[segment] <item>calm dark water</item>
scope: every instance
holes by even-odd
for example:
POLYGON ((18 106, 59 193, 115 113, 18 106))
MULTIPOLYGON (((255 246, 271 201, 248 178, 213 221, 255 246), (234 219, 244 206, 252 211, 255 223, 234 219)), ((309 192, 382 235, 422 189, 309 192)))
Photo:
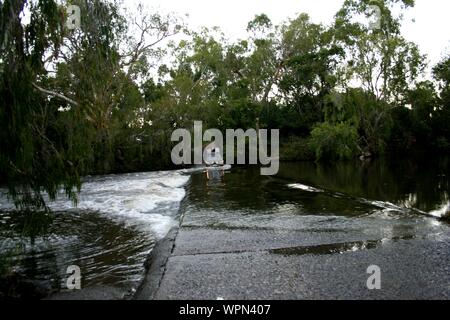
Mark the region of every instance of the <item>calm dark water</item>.
POLYGON ((450 161, 446 158, 432 161, 415 162, 407 161, 389 163, 381 160, 369 162, 345 162, 330 164, 318 164, 309 162, 295 163, 282 163, 279 172, 276 176, 260 176, 258 168, 236 167, 221 180, 208 181, 204 175, 194 175, 188 197, 189 202, 198 209, 235 210, 243 214, 253 214, 287 212, 297 215, 322 216, 333 215, 351 217, 363 216, 375 211, 385 210, 395 212, 400 216, 414 213, 428 213, 442 208, 449 203, 450 171, 450 161))
MULTIPOLYGON (((349 248, 329 246, 306 249, 305 254, 320 254, 327 251, 363 249, 388 240, 423 238, 439 241, 448 241, 449 225, 431 216, 442 214, 449 203, 450 179, 450 162, 448 158, 439 158, 426 161, 398 161, 346 162, 331 164, 299 163, 283 163, 277 176, 261 176, 258 167, 234 167, 222 177, 209 181, 202 172, 191 174, 189 182, 180 189, 187 179, 176 173, 160 173, 125 175, 94 179, 94 183, 88 183, 81 208, 58 213, 47 231, 32 242, 11 231, 16 222, 9 212, 0 213, 1 261, 10 261, 2 268, 3 276, 14 274, 22 279, 34 281, 47 288, 58 290, 65 286, 66 266, 77 263, 83 271, 83 288, 105 284, 130 291, 138 285, 144 272, 143 263, 156 242, 176 219, 180 201, 184 197, 182 208, 184 226, 229 229, 236 228, 290 230, 306 230, 310 232, 325 233, 336 243, 345 243, 349 248), (105 213, 117 211, 114 217, 105 213), (96 211, 88 211, 92 205, 96 211)), ((285 251, 281 254, 299 254, 285 251)))
POLYGON ((335 239, 342 242, 363 238, 369 238, 375 241, 420 237, 437 239, 448 231, 448 225, 431 216, 440 216, 449 205, 449 190, 450 164, 448 159, 433 159, 433 161, 415 162, 406 161, 398 162, 375 161, 371 162, 345 162, 332 164, 300 163, 283 163, 277 176, 270 177, 260 176, 258 168, 235 167, 220 180, 208 181, 203 174, 193 175, 187 192, 184 225, 194 227, 208 227, 228 229, 235 228, 264 228, 282 230, 299 230, 323 232, 341 232, 348 233, 349 239, 335 239))

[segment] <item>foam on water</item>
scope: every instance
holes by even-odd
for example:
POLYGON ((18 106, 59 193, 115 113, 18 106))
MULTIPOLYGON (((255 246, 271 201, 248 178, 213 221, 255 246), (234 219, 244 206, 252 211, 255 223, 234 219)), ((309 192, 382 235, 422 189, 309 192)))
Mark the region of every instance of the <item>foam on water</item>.
MULTIPOLYGON (((50 208, 55 211, 76 210, 84 210, 95 211, 141 230, 152 232, 158 238, 163 238, 175 223, 180 203, 185 195, 184 185, 189 181, 189 176, 184 175, 179 171, 160 171, 154 172, 102 176, 85 178, 82 185, 82 189, 78 197, 78 202, 77 206, 67 199, 62 191, 54 202, 48 201, 48 197, 44 195, 50 208)), ((0 210, 12 210, 15 206, 6 198, 6 190, 0 190, 2 194, 0 198, 0 210)))
POLYGON ((208 171, 227 171, 231 170, 232 166, 228 164, 224 164, 226 165, 218 166, 203 166, 203 165, 190 168, 182 170, 183 173, 188 174, 198 173, 208 171))
POLYGON ((434 217, 441 218, 449 212, 450 212, 450 202, 447 203, 442 205, 439 209, 429 212, 429 216, 430 215, 434 217))
POLYGON ((292 189, 298 189, 304 191, 318 193, 322 192, 324 191, 313 187, 298 183, 294 184, 289 184, 288 187, 292 189))

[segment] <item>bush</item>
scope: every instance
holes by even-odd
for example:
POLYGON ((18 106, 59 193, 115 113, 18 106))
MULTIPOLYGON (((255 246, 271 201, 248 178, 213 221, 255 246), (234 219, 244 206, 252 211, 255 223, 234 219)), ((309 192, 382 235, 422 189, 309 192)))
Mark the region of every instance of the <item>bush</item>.
POLYGON ((290 136, 287 140, 282 143, 280 147, 280 159, 283 161, 311 161, 315 159, 314 149, 313 151, 307 138, 298 137, 294 136, 290 136))
POLYGON ((316 125, 311 132, 311 146, 315 153, 317 160, 340 160, 354 158, 358 152, 358 134, 356 128, 346 123, 332 124, 326 122, 316 125))

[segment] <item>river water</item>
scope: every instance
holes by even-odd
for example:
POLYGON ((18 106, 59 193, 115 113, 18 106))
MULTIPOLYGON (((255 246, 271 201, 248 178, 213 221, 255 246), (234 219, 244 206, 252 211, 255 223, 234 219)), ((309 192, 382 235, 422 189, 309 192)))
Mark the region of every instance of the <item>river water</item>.
MULTIPOLYGON (((12 278, 2 287, 12 286, 8 283, 31 281, 31 285, 39 288, 38 292, 28 292, 21 294, 27 297, 41 297, 67 288, 68 267, 73 265, 80 266, 83 288, 105 285, 119 289, 123 296, 132 294, 144 277, 144 263, 156 241, 164 237, 169 230, 178 223, 179 205, 185 194, 184 186, 190 177, 179 172, 173 171, 112 175, 86 178, 83 183, 76 207, 61 194, 55 202, 47 202, 54 213, 52 222, 46 231, 41 233, 31 241, 28 237, 23 237, 24 224, 16 213, 12 212, 13 206, 6 196, 6 190, 2 190, 0 201, 0 221, 1 259, 6 277, 12 278)), ((17 291, 29 291, 21 285, 17 291)))
MULTIPOLYGON (((399 161, 345 162, 326 165, 311 163, 283 163, 277 176, 261 176, 258 167, 234 167, 222 177, 209 181, 201 171, 176 171, 129 174, 86 178, 77 208, 63 197, 49 206, 56 211, 53 222, 43 236, 36 237, 33 242, 23 238, 14 226, 18 222, 5 195, 0 198, 0 225, 1 253, 9 274, 20 275, 21 279, 31 280, 53 290, 65 289, 67 265, 78 265, 82 271, 82 288, 106 285, 121 289, 124 293, 133 293, 144 276, 143 263, 156 242, 179 222, 180 213, 184 214, 183 226, 225 229, 250 229, 291 230, 323 233, 330 238, 326 247, 318 246, 301 254, 322 254, 324 249, 333 252, 361 250, 389 241, 415 239, 425 239, 437 242, 450 242, 450 225, 436 219, 449 209, 450 160, 445 158, 422 161, 399 161)), ((284 250, 281 254, 291 254, 284 250)))

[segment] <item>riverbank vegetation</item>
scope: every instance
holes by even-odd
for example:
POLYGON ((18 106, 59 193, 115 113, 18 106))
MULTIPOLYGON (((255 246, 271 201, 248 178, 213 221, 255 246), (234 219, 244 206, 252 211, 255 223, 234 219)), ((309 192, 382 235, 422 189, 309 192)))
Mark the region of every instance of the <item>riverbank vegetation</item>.
POLYGON ((408 156, 413 153, 449 153, 450 146, 450 56, 432 68, 432 76, 427 76, 426 59, 416 46, 401 35, 401 12, 414 5, 413 0, 386 0, 376 2, 381 12, 379 25, 373 29, 365 22, 375 19, 370 9, 373 2, 365 0, 347 0, 330 25, 316 24, 304 12, 276 26, 265 13, 258 15, 248 23, 247 38, 231 42, 217 29, 191 30, 180 17, 160 15, 141 7, 130 15, 121 2, 100 0, 70 1, 81 9, 80 26, 72 30, 66 26, 68 3, 51 0, 0 0, 0 164, 0 178, 19 208, 46 208, 41 192, 46 191, 53 199, 62 185, 71 199, 76 200, 76 192, 81 186, 80 177, 91 174, 152 170, 170 167, 171 133, 175 128, 192 128, 193 120, 201 120, 208 128, 256 128, 281 129, 281 157, 285 160, 332 160, 391 155, 408 156))

